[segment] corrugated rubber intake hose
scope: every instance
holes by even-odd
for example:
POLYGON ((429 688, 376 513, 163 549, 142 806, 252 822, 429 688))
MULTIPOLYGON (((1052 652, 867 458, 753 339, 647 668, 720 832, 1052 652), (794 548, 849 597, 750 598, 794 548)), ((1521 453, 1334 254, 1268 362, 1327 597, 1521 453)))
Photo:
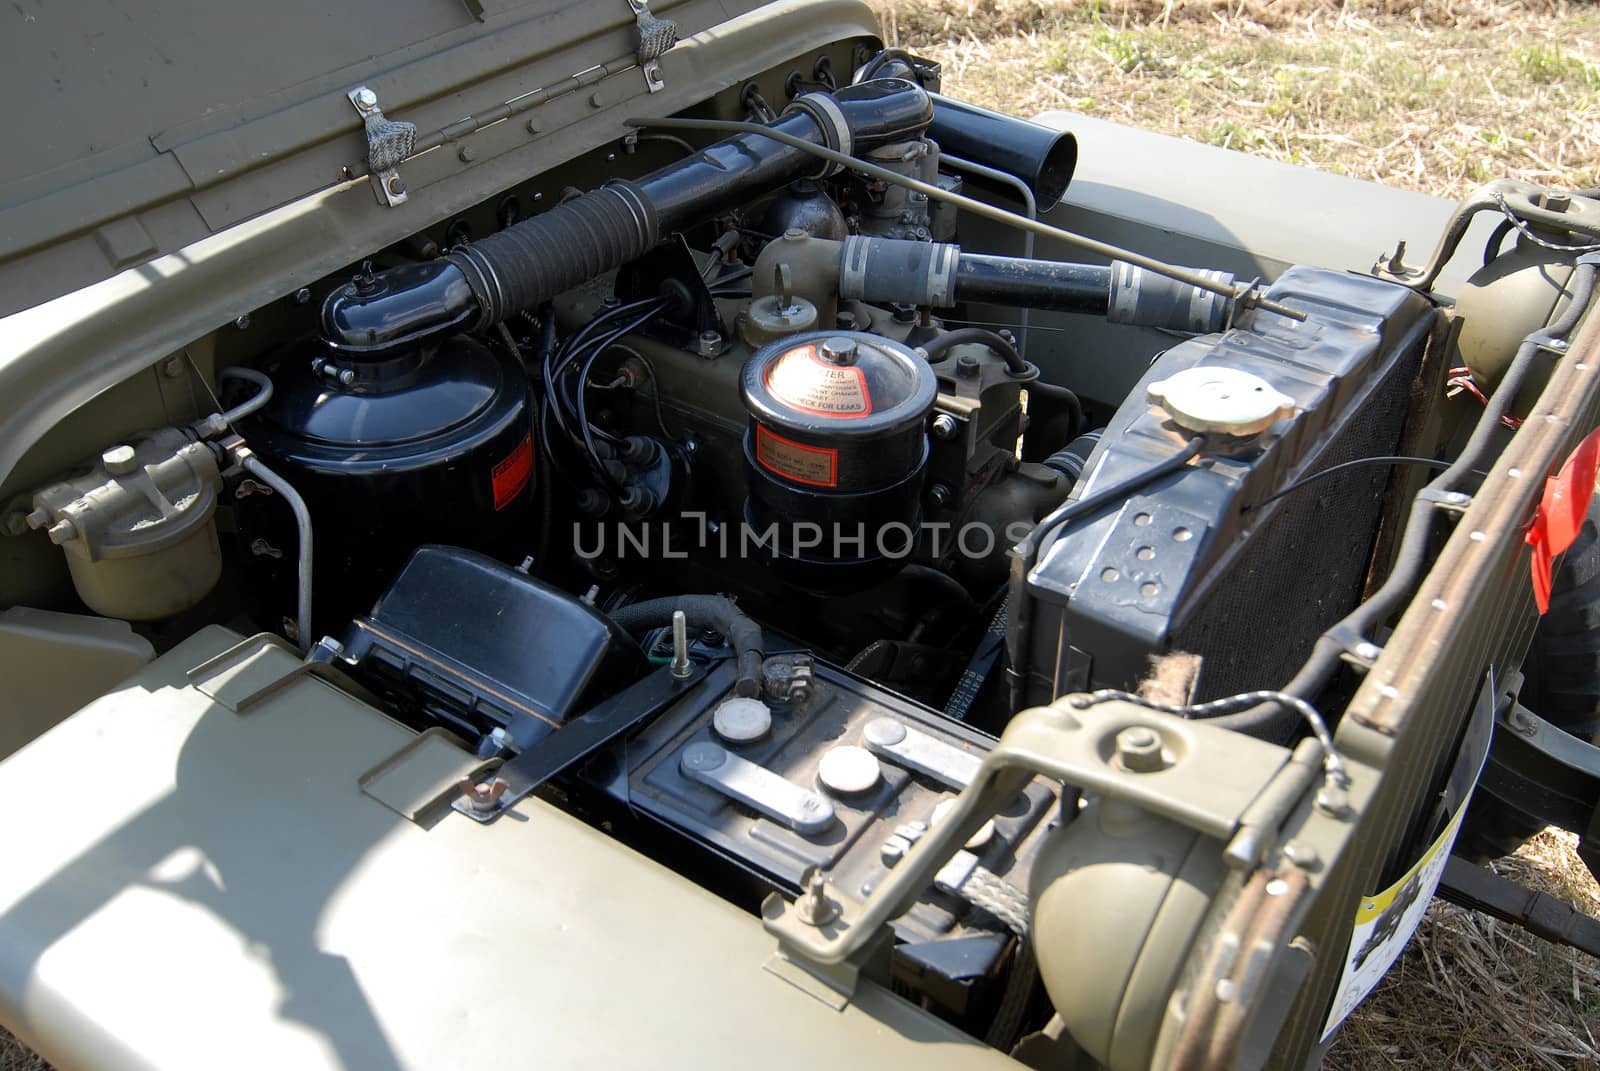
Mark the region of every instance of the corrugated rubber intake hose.
POLYGON ((760 627, 740 611, 729 598, 711 595, 683 595, 666 597, 631 604, 610 612, 608 616, 624 631, 634 634, 650 629, 670 626, 674 611, 683 611, 689 628, 719 632, 733 646, 737 659, 736 694, 747 697, 760 695, 765 644, 760 627))
MULTIPOLYGON (((703 222, 723 210, 776 190, 794 179, 831 173, 835 168, 804 151, 762 135, 741 132, 637 180, 613 182, 448 254, 444 260, 427 266, 407 265, 358 279, 330 295, 322 310, 323 337, 337 350, 372 353, 413 345, 462 328, 486 328, 643 255, 664 235, 703 222)), ((849 155, 920 136, 934 116, 928 93, 903 79, 883 79, 846 87, 832 94, 812 93, 797 98, 771 128, 849 155)))
POLYGON ((463 273, 479 305, 478 327, 491 326, 645 254, 660 237, 659 216, 637 183, 616 181, 449 253, 445 258, 463 273))

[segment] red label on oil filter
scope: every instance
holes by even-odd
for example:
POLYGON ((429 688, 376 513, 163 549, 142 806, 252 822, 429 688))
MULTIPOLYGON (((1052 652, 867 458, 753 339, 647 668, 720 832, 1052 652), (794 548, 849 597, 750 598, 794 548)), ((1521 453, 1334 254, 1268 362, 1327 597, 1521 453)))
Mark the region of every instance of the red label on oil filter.
POLYGON ((795 442, 778 435, 762 425, 756 424, 756 455, 760 463, 770 471, 789 480, 814 486, 833 488, 837 486, 838 451, 795 442))
POLYGON ((768 366, 765 375, 766 387, 776 399, 804 412, 844 419, 855 419, 871 415, 872 405, 863 371, 859 367, 832 364, 819 357, 815 346, 805 345, 784 354, 768 366))
POLYGON ((494 466, 491 472, 494 506, 497 511, 508 506, 529 483, 533 468, 533 455, 530 435, 525 435, 509 455, 494 466))

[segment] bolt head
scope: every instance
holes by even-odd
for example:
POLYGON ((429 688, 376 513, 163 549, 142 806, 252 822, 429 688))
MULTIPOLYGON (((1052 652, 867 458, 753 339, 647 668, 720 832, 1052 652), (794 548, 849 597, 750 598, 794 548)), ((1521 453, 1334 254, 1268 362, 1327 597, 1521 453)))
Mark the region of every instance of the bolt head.
POLYGON ((362 87, 356 94, 354 99, 357 106, 364 111, 370 110, 377 105, 378 99, 374 91, 368 88, 362 87))
POLYGON ((979 362, 977 358, 969 354, 957 358, 957 374, 963 378, 975 378, 979 372, 979 362))
POLYGON ((461 162, 470 162, 475 158, 475 154, 470 146, 464 144, 459 146, 457 154, 458 158, 461 162))
POLYGON ((959 429, 958 422, 948 414, 942 413, 935 416, 932 425, 932 430, 935 437, 942 440, 954 439, 959 429))
POLYGON ((1315 799, 1315 807, 1322 813, 1331 817, 1340 818, 1350 814, 1350 804, 1347 790, 1340 785, 1327 783, 1320 788, 1315 799))
POLYGON ((247 313, 238 316, 234 322, 236 327, 241 330, 247 329, 250 325, 251 321, 249 314, 247 313))
POLYGON ((1372 661, 1377 659, 1381 654, 1381 649, 1375 644, 1368 642, 1360 642, 1356 647, 1354 652, 1357 658, 1367 661, 1372 661))
POLYGON ((808 868, 802 878, 802 893, 795 903, 795 910, 800 921, 807 925, 820 927, 836 919, 840 912, 839 905, 826 896, 826 882, 819 869, 814 866, 808 868))
POLYGON ((857 357, 857 346, 854 340, 847 337, 840 336, 824 339, 818 347, 818 352, 822 359, 830 363, 838 365, 846 365, 853 364, 857 357))
POLYGON ((309 288, 300 288, 295 293, 293 297, 294 304, 303 305, 308 304, 312 296, 309 288))
POLYGON ((111 447, 102 453, 101 458, 103 464, 107 471, 113 475, 128 475, 138 468, 136 453, 133 447, 124 444, 111 447))
POLYGON ((75 527, 70 519, 63 518, 52 525, 47 530, 48 537, 53 544, 62 545, 72 540, 77 534, 75 527))
POLYGON ((1131 726, 1119 732, 1116 738, 1116 755, 1123 768, 1134 773, 1157 772, 1167 767, 1168 763, 1163 753, 1162 741, 1159 733, 1147 726, 1131 726))

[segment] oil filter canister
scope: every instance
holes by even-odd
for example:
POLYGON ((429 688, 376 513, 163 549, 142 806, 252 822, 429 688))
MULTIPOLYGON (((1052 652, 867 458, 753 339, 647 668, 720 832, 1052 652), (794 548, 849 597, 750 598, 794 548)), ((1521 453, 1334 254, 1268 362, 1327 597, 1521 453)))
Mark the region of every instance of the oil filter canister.
POLYGON ((911 348, 865 332, 802 333, 761 348, 744 367, 740 391, 751 419, 743 442, 750 489, 745 518, 752 528, 752 542, 768 550, 792 581, 819 591, 868 586, 887 576, 910 556, 921 517, 921 493, 928 452, 926 423, 938 389, 933 371, 911 348))
MULTIPOLYGON (((243 423, 242 434, 264 462, 295 487, 310 508, 314 530, 317 635, 342 633, 352 618, 368 613, 419 544, 436 543, 474 550, 513 564, 528 552, 531 537, 535 450, 526 374, 513 357, 457 335, 432 346, 377 353, 331 353, 316 342, 293 344, 270 358, 264 368, 277 388, 269 406, 243 423)), ((297 538, 292 512, 267 489, 251 484, 237 490, 235 512, 254 617, 271 627, 293 616, 297 538)))

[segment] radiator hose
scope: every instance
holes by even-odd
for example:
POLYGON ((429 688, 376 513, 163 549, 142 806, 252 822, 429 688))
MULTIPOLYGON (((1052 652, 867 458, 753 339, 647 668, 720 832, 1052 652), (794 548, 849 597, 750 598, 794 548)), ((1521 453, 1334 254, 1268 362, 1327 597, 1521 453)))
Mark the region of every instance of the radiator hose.
MULTIPOLYGON (((376 273, 366 272, 329 295, 322 308, 322 336, 335 353, 379 355, 412 346, 457 330, 487 328, 641 256, 665 235, 704 221, 719 211, 778 189, 795 179, 833 173, 837 167, 768 137, 742 132, 636 180, 611 182, 424 265, 406 265, 376 273)), ((908 80, 889 78, 845 87, 834 93, 808 93, 796 99, 770 127, 810 142, 851 155, 920 136, 934 116, 929 94, 908 80)))

